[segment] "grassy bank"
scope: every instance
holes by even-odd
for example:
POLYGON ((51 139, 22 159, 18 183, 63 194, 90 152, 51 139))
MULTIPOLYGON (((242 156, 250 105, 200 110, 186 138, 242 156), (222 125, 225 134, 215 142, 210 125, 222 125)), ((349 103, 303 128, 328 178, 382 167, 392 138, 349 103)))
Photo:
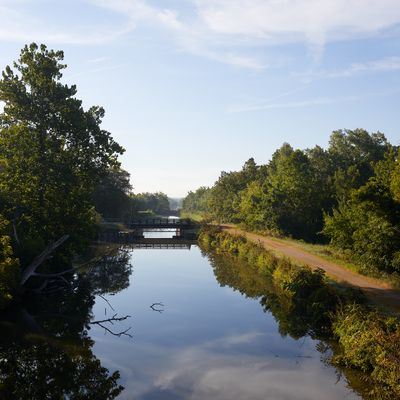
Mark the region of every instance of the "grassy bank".
MULTIPOLYGON (((293 245, 304 251, 322 258, 328 261, 336 264, 344 268, 365 276, 382 282, 389 285, 395 289, 400 289, 400 276, 397 272, 389 273, 373 268, 367 268, 361 264, 348 252, 336 248, 328 244, 315 244, 306 242, 302 240, 298 240, 280 235, 274 232, 252 230, 239 224, 235 226, 250 233, 253 233, 262 236, 280 243, 293 245)), ((233 226, 235 224, 229 224, 233 226)))
MULTIPOLYGON (((291 323, 296 327, 302 326, 302 333, 317 337, 323 336, 336 342, 342 350, 334 356, 333 362, 344 367, 360 370, 369 376, 373 386, 369 396, 375 399, 392 399, 400 397, 400 325, 398 320, 379 313, 366 304, 363 297, 360 293, 327 281, 322 270, 313 271, 307 267, 297 265, 285 258, 277 258, 274 254, 255 243, 248 241, 243 237, 230 235, 214 227, 208 227, 201 232, 199 240, 202 247, 220 253, 225 253, 244 261, 260 275, 270 281, 276 294, 275 305, 279 307, 279 312, 294 316, 291 323)), ((273 303, 269 308, 274 307, 273 303)))

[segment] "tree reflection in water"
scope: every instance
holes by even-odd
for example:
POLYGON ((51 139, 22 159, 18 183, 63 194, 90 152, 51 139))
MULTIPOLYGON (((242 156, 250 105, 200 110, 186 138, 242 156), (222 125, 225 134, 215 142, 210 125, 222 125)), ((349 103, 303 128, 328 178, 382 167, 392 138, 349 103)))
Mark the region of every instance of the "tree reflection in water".
POLYGON ((26 307, 10 310, 0 321, 1 336, 0 341, 0 399, 21 399, 40 400, 45 399, 102 400, 115 399, 124 389, 118 383, 120 376, 118 371, 112 373, 103 367, 92 351, 93 342, 88 333, 93 322, 92 308, 94 304, 96 295, 114 294, 128 286, 131 270, 129 253, 122 249, 116 249, 103 258, 86 273, 78 276, 62 290, 51 294, 29 297, 24 303, 26 307))
POLYGON ((295 296, 291 298, 286 297, 274 287, 271 277, 260 273, 258 269, 243 261, 225 254, 220 254, 202 249, 203 255, 207 257, 213 268, 215 276, 219 284, 223 287, 227 286, 238 291, 243 295, 249 298, 258 299, 264 311, 271 313, 278 325, 280 334, 298 340, 307 336, 317 341, 316 348, 321 354, 321 360, 326 364, 334 368, 337 375, 338 381, 344 379, 349 387, 365 399, 386 399, 380 387, 373 384, 369 376, 358 371, 349 369, 343 368, 332 363, 332 355, 340 351, 340 347, 326 336, 325 321, 314 319, 305 302, 295 296))

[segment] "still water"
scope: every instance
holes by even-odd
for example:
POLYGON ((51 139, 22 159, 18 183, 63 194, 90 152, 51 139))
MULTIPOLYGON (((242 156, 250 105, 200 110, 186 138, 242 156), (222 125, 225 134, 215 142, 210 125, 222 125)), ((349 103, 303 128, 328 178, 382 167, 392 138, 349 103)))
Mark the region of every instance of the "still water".
POLYGON ((260 294, 268 283, 258 282, 257 277, 230 260, 204 253, 195 245, 187 249, 120 249, 94 270, 89 290, 85 284, 60 300, 33 305, 25 311, 29 316, 28 323, 25 315, 17 321, 3 321, 4 334, 1 343, 1 398, 30 399, 97 399, 177 400, 182 399, 247 400, 270 399, 316 400, 361 399, 349 385, 345 376, 338 373, 325 359, 330 355, 329 346, 308 336, 290 335, 283 331, 280 321, 262 306, 260 294), (47 306, 46 313, 41 316, 34 309, 47 306))

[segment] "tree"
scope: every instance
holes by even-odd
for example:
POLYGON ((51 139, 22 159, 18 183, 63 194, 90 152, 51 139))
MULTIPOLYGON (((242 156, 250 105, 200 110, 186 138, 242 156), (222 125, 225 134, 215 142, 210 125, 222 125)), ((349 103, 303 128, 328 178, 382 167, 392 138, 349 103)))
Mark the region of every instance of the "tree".
POLYGON ((182 207, 183 211, 199 213, 204 213, 208 211, 208 202, 210 194, 210 188, 203 186, 199 188, 194 192, 190 191, 187 196, 183 199, 182 203, 182 207))
POLYGON ((133 204, 133 208, 137 211, 151 211, 157 214, 164 215, 168 215, 170 212, 170 208, 168 196, 164 193, 160 192, 152 193, 145 192, 147 193, 141 193, 131 196, 131 200, 133 204))
POLYGON ((349 193, 350 189, 357 188, 363 185, 374 174, 373 163, 383 159, 386 152, 390 150, 393 146, 388 142, 384 134, 380 132, 370 133, 363 129, 356 129, 354 130, 338 130, 333 132, 330 136, 329 147, 328 151, 332 159, 333 164, 336 171, 336 188, 339 200, 344 199, 349 193))
POLYGON ((326 176, 318 169, 315 157, 311 158, 304 151, 292 149, 290 145, 285 144, 275 152, 268 166, 268 175, 264 183, 264 192, 267 199, 265 203, 269 205, 268 214, 270 215, 269 220, 273 222, 273 226, 267 226, 268 230, 278 228, 283 233, 310 240, 315 240, 317 233, 322 229, 323 215, 322 211, 326 202, 325 195, 329 196, 329 192, 325 194, 321 192, 321 186, 326 186, 326 176))
POLYGON ((132 189, 130 182, 130 174, 121 168, 114 166, 108 170, 106 174, 102 177, 93 195, 93 201, 96 209, 104 218, 120 218, 129 214, 131 201, 129 196, 132 189))
POLYGON ((25 265, 50 242, 66 233, 70 233, 69 250, 77 250, 85 245, 93 232, 95 214, 91 199, 95 187, 101 177, 111 168, 118 167, 117 156, 125 151, 113 139, 110 133, 100 128, 104 112, 103 108, 95 106, 86 111, 82 108, 82 101, 75 97, 77 90, 75 85, 69 86, 61 82, 62 71, 67 66, 62 63, 64 56, 62 51, 48 50, 45 45, 32 44, 22 49, 19 60, 4 70, 0 82, 0 100, 5 103, 3 112, 0 117, 0 191, 6 200, 1 210, 9 220, 14 220, 22 243, 16 249, 21 261, 25 265))
POLYGON ((385 160, 376 163, 374 167, 374 176, 370 178, 366 184, 350 192, 349 199, 340 201, 338 206, 331 215, 326 215, 324 233, 330 238, 332 245, 348 252, 363 268, 367 273, 379 269, 387 272, 400 271, 400 203, 393 188, 396 181, 399 161, 395 153, 392 151, 387 153, 385 160))
POLYGON ((250 183, 258 178, 259 174, 259 168, 252 157, 245 162, 240 172, 222 172, 220 178, 215 183, 210 192, 208 203, 208 205, 213 216, 218 220, 224 222, 240 222, 240 199, 241 193, 250 183))

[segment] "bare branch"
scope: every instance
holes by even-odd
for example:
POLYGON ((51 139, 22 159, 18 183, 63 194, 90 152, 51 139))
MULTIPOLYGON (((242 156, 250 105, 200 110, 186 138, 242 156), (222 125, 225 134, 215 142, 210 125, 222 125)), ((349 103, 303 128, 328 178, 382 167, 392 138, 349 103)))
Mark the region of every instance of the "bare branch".
POLYGON ((164 307, 164 304, 160 302, 156 302, 158 303, 153 303, 150 307, 152 310, 157 312, 161 313, 165 310, 163 309, 156 308, 158 307, 156 306, 163 307, 164 307))
POLYGON ((119 332, 115 332, 106 326, 105 324, 110 323, 112 326, 117 320, 117 322, 125 320, 131 317, 128 315, 121 317, 117 317, 117 314, 114 314, 113 317, 107 319, 89 322, 91 323, 88 324, 93 325, 97 325, 104 329, 107 332, 115 336, 121 337, 122 336, 127 336, 131 338, 133 337, 132 335, 127 333, 131 328, 132 327, 130 327, 123 331, 119 332))
POLYGON ((18 246, 20 246, 20 242, 17 231, 16 225, 16 221, 14 218, 12 222, 13 231, 13 235, 16 242, 18 246))
POLYGON ((109 306, 114 312, 115 310, 112 306, 110 302, 103 296, 99 294, 98 296, 104 300, 109 306))
POLYGON ((33 262, 23 271, 20 282, 21 286, 24 285, 27 280, 32 276, 33 276, 36 270, 50 255, 54 250, 66 241, 69 237, 69 235, 64 235, 56 241, 47 246, 45 250, 39 255, 35 258, 33 262))

